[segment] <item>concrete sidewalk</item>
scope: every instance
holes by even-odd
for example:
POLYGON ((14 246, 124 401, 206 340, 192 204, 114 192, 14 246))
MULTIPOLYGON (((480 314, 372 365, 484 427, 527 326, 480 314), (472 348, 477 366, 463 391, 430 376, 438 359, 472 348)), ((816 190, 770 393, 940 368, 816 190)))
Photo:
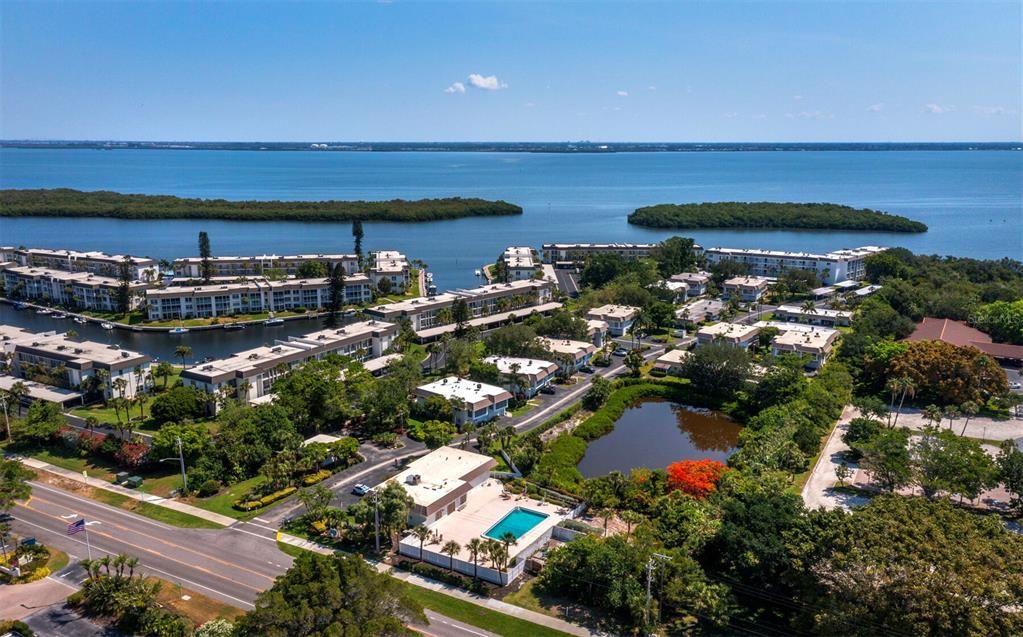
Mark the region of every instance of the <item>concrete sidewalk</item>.
MULTIPOLYGON (((607 633, 594 632, 584 627, 498 600, 478 596, 458 588, 415 574, 397 569, 386 563, 369 561, 379 572, 384 573, 410 584, 451 596, 487 609, 580 637, 603 637, 607 633)), ((332 554, 334 549, 279 531, 277 538, 280 542, 322 554, 332 554)))
POLYGON ((32 468, 52 473, 61 477, 78 482, 90 487, 102 489, 140 501, 174 510, 227 527, 237 523, 236 519, 193 506, 179 501, 148 494, 116 485, 96 478, 89 478, 78 473, 30 457, 17 458, 25 465, 32 468))

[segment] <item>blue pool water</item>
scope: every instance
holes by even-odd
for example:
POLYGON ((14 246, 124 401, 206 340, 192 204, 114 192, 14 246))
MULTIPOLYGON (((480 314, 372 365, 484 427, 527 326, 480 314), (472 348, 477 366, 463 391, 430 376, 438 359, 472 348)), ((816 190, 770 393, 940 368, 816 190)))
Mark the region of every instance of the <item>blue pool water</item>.
POLYGON ((484 534, 485 536, 493 539, 500 540, 505 533, 511 532, 517 540, 549 516, 548 515, 521 508, 517 508, 510 512, 484 534))

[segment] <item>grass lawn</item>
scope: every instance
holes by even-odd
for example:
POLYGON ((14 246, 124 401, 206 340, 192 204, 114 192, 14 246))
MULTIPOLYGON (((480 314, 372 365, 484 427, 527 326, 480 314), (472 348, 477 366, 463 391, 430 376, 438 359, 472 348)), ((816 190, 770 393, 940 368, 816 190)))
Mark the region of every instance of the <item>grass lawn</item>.
MULTIPOLYGON (((112 406, 99 402, 92 405, 77 407, 70 410, 70 414, 83 418, 94 417, 102 423, 115 425, 119 422, 117 413, 112 406)), ((158 428, 155 424, 149 422, 148 417, 153 401, 164 389, 164 383, 162 378, 154 379, 157 391, 155 395, 146 395, 144 410, 147 415, 147 420, 136 424, 136 428, 141 431, 152 431, 158 428)), ((180 367, 174 365, 174 371, 167 379, 166 385, 168 389, 177 385, 182 371, 180 367)), ((133 419, 137 419, 139 415, 139 406, 132 406, 130 410, 133 419)), ((121 415, 122 422, 124 417, 123 410, 117 410, 121 415)))
POLYGON ((46 565, 51 573, 55 573, 66 567, 69 562, 69 556, 64 552, 52 547, 47 546, 50 555, 46 565))
POLYGON ((538 405, 538 400, 532 399, 525 402, 520 406, 514 409, 509 409, 508 412, 511 416, 518 416, 531 410, 538 405))
POLYGON ((223 489, 216 495, 206 498, 190 498, 189 503, 200 508, 240 520, 249 520, 287 499, 282 499, 267 506, 256 510, 245 512, 234 509, 233 504, 242 497, 263 483, 265 478, 261 476, 255 477, 235 484, 223 489))
POLYGON ((223 528, 222 526, 214 522, 171 509, 153 504, 139 501, 124 495, 102 489, 94 489, 92 498, 112 506, 136 513, 157 521, 183 528, 223 528))
MULTIPOLYGON (((115 474, 123 469, 103 459, 93 457, 83 458, 60 447, 51 448, 40 448, 24 452, 29 456, 67 470, 80 474, 85 470, 89 478, 95 478, 111 483, 115 474)), ((157 469, 137 472, 145 480, 138 491, 162 497, 169 497, 172 490, 181 487, 181 478, 175 467, 168 465, 157 465, 157 469)))
POLYGON ((221 618, 232 621, 244 614, 242 610, 215 600, 189 589, 186 589, 175 583, 157 578, 147 577, 148 582, 161 582, 161 588, 156 601, 163 606, 168 606, 177 613, 187 618, 196 626, 215 619, 221 618))
POLYGON ((409 596, 419 602, 423 607, 449 617, 507 637, 565 637, 566 633, 521 619, 491 610, 451 596, 402 582, 409 596))

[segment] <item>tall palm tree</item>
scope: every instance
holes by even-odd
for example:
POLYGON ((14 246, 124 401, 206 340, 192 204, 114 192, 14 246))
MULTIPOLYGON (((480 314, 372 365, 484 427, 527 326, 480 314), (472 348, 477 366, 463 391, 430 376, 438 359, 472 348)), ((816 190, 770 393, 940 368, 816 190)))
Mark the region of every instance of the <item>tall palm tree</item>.
POLYGON ((631 530, 633 526, 642 522, 645 518, 640 514, 631 510, 626 510, 621 513, 620 517, 627 523, 627 535, 626 539, 628 540, 631 535, 631 530))
POLYGON ((897 426, 897 421, 902 409, 905 399, 908 394, 910 398, 915 397, 916 385, 912 379, 908 377, 902 377, 899 382, 901 393, 898 410, 895 415, 894 421, 892 427, 897 426))
POLYGON ((182 367, 187 369, 185 361, 186 358, 192 356, 193 352, 191 347, 186 345, 180 345, 175 348, 175 353, 174 355, 182 360, 182 367))
POLYGON ((966 429, 971 418, 979 413, 979 407, 974 401, 966 401, 959 406, 959 410, 965 418, 965 419, 962 431, 960 435, 965 436, 966 429))
POLYGON ((937 405, 931 404, 924 408, 922 412, 922 415, 925 420, 935 425, 935 426, 939 425, 943 417, 941 409, 937 405))
POLYGON ((474 537, 468 542, 466 547, 473 562, 474 568, 474 579, 478 579, 478 563, 479 557, 486 551, 486 543, 479 538, 474 537))
POLYGON ((419 558, 421 562, 423 558, 424 543, 430 536, 432 532, 424 525, 421 524, 411 529, 411 533, 419 540, 420 546, 420 551, 419 558))
POLYGON ((517 537, 511 532, 509 531, 502 534, 500 540, 504 548, 505 557, 510 556, 510 546, 517 544, 517 537))
POLYGON ((801 304, 800 308, 803 313, 810 314, 817 314, 817 310, 815 302, 812 300, 806 300, 801 304))
POLYGON ((462 547, 459 543, 453 540, 451 540, 442 545, 441 552, 449 556, 449 570, 454 571, 453 564, 454 556, 458 554, 462 547))

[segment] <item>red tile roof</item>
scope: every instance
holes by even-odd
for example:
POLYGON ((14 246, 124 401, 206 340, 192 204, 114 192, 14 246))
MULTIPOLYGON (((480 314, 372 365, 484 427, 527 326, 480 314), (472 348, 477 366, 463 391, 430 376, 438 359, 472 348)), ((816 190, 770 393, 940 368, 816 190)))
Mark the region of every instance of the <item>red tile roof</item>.
POLYGON ((994 343, 988 335, 962 322, 947 319, 925 318, 917 326, 913 333, 904 340, 910 341, 939 340, 959 346, 971 346, 993 357, 1003 359, 1023 360, 1023 346, 1010 344, 994 343))

